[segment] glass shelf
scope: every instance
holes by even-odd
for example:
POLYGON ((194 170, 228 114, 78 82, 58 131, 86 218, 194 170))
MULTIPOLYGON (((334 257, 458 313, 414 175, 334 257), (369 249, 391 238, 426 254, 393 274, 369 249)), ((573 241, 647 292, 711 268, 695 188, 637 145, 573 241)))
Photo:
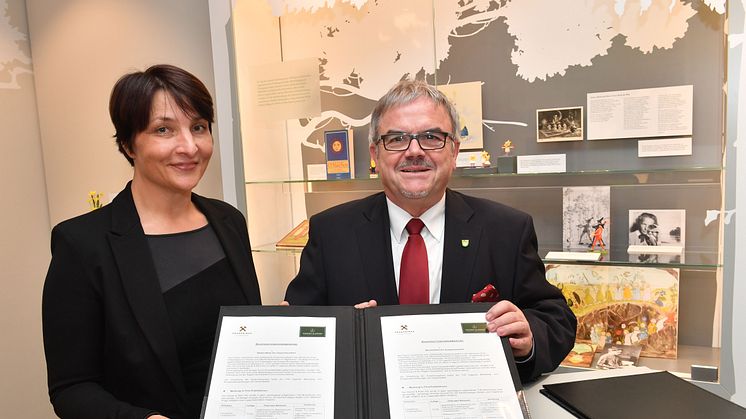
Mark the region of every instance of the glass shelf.
POLYGON ((709 270, 714 270, 722 266, 718 260, 718 252, 708 251, 686 250, 681 254, 634 254, 628 253, 626 247, 618 248, 613 248, 607 253, 602 255, 599 261, 570 261, 551 259, 544 258, 549 251, 556 251, 561 252, 562 248, 540 247, 538 252, 542 257, 545 264, 601 265, 610 266, 625 266, 644 267, 667 268, 679 268, 709 270))
MULTIPOLYGON (((562 251, 562 248, 540 247, 539 254, 545 264, 564 264, 581 265, 624 266, 660 268, 680 268, 711 271, 723 266, 718 262, 718 256, 717 252, 687 250, 681 255, 672 255, 668 254, 652 255, 629 254, 626 248, 614 249, 602 256, 601 260, 593 261, 558 260, 545 258, 548 251, 562 251)), ((299 255, 303 248, 293 248, 277 247, 273 244, 252 246, 252 252, 256 253, 273 254, 299 255)))
MULTIPOLYGON (((596 184, 608 184, 607 179, 616 178, 612 185, 667 184, 676 183, 688 184, 720 182, 721 167, 696 167, 691 168, 639 170, 586 170, 573 172, 530 174, 502 173, 484 173, 472 174, 468 173, 468 169, 458 168, 454 173, 451 183, 460 183, 460 180, 469 179, 475 179, 500 180, 513 183, 525 179, 533 183, 540 183, 545 186, 562 185, 568 177, 582 177, 596 184), (605 182, 601 182, 599 178, 603 178, 605 182)), ((319 180, 297 179, 278 179, 250 180, 245 182, 246 185, 261 184, 277 184, 300 183, 327 184, 364 183, 379 184, 381 179, 364 176, 353 179, 319 180)))

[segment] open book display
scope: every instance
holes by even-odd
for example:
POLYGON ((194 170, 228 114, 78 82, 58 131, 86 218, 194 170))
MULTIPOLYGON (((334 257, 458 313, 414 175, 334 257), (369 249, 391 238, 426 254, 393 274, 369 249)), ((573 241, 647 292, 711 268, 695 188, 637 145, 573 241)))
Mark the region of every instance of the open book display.
POLYGON ((373 418, 441 417, 529 418, 509 342, 486 330, 484 314, 492 303, 386 306, 363 310, 336 306, 263 306, 222 307, 208 385, 202 412, 202 418, 238 417, 373 418))
POLYGON ((303 248, 307 244, 308 238, 309 225, 309 221, 306 219, 299 224, 295 227, 281 239, 276 243, 276 247, 297 248, 303 248))

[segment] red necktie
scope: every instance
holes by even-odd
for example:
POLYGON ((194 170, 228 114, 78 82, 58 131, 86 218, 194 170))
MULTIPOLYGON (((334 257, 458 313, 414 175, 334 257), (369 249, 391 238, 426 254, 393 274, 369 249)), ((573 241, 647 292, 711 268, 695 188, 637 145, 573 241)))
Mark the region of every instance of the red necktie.
POLYGON ((422 220, 413 218, 407 224, 406 229, 409 233, 409 237, 403 251, 401 262, 399 292, 399 300, 400 304, 429 304, 429 277, 427 253, 426 247, 420 232, 424 226, 422 220))

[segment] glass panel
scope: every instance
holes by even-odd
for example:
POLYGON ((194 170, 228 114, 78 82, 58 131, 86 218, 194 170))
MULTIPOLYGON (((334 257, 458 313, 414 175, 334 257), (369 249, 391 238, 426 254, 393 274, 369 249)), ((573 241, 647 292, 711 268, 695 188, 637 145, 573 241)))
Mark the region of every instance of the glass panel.
POLYGON ((487 151, 494 167, 506 140, 512 140, 512 155, 566 154, 567 174, 474 174, 460 168, 450 183, 451 189, 497 201, 533 215, 542 258, 549 251, 563 250, 563 187, 610 185, 609 253, 593 265, 681 268, 679 361, 655 360, 642 364, 685 372, 692 363, 719 365, 718 351, 722 254, 721 226, 732 213, 722 213, 725 55, 723 15, 690 2, 652 2, 646 11, 627 6, 569 8, 562 2, 491 1, 479 2, 419 0, 415 1, 335 2, 333 7, 318 7, 302 2, 289 2, 281 16, 273 16, 268 2, 236 1, 234 11, 235 54, 249 228, 261 278, 269 278, 270 302, 297 270, 298 250, 277 250, 273 244, 304 219, 331 206, 381 191, 381 181, 369 177, 368 116, 376 100, 401 77, 415 76, 440 85, 477 82, 481 93, 479 122, 458 127, 467 136, 481 134, 482 146, 464 151, 487 151), (693 85, 692 155, 638 158, 638 139, 586 141, 587 114, 576 120, 583 134, 580 141, 538 142, 539 109, 581 108, 587 113, 587 93, 685 85, 693 85), (286 119, 256 113, 257 69, 304 59, 318 61, 320 112, 286 119), (642 256, 628 252, 630 210, 685 209, 686 245, 680 257, 642 256), (348 128, 352 134, 353 180, 312 180, 313 169, 326 168, 325 131, 348 128))

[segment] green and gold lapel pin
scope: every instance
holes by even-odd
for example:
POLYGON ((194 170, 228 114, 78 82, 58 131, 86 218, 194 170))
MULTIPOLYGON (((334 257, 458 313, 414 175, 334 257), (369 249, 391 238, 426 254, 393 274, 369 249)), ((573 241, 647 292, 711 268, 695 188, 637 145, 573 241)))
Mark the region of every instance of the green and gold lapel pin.
POLYGON ((468 247, 470 242, 470 240, 468 239, 462 239, 461 242, 461 246, 464 248, 468 247))

